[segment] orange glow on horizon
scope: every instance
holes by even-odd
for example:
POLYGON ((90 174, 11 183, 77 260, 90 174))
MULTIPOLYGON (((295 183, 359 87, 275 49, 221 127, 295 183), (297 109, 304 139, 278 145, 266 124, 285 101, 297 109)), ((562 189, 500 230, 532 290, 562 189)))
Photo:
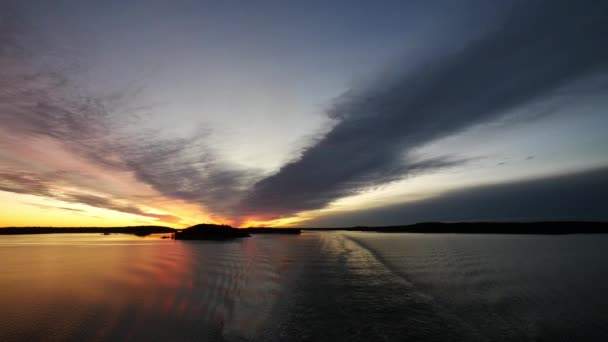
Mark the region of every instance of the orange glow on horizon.
POLYGON ((235 227, 291 227, 307 219, 297 216, 266 220, 259 217, 247 217, 241 220, 205 213, 198 205, 177 200, 173 200, 161 197, 156 197, 135 204, 146 215, 158 215, 158 217, 148 216, 114 210, 108 208, 96 207, 81 203, 65 202, 58 199, 26 194, 22 194, 0 191, 0 227, 29 227, 33 226, 64 227, 83 227, 87 226, 104 227, 150 225, 160 225, 178 229, 202 223, 229 225, 235 227), (167 220, 162 216, 168 216, 167 220))
POLYGON ((243 218, 217 215, 207 211, 203 205, 165 196, 152 186, 140 180, 133 172, 96 163, 76 153, 62 142, 52 138, 41 136, 26 139, 19 133, 0 128, 0 146, 12 152, 5 157, 7 163, 0 171, 21 175, 23 181, 19 178, 0 180, 0 184, 5 190, 0 192, 0 227, 48 226, 53 227, 79 227, 90 226, 101 227, 147 225, 160 225, 175 228, 183 228, 201 223, 222 224, 238 227, 290 227, 304 219, 297 216, 271 219, 266 215, 252 216, 243 218))
POLYGON ((174 228, 182 228, 203 222, 222 224, 227 221, 214 216, 204 213, 199 206, 175 201, 162 200, 157 203, 136 203, 142 212, 148 215, 158 215, 158 218, 113 210, 109 208, 95 207, 80 203, 66 202, 48 197, 0 191, 0 227, 19 227, 38 226, 61 227, 80 227, 89 226, 102 227, 148 225, 159 225, 174 228), (162 215, 168 215, 167 220, 162 215))

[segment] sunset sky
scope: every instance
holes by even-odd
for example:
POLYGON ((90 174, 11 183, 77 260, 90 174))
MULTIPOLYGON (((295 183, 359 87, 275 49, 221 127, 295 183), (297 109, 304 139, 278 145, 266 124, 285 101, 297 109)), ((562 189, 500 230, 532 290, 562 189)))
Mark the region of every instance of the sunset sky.
POLYGON ((0 226, 104 226, 152 224, 182 227, 201 222, 226 223, 238 226, 336 226, 406 224, 420 221, 608 219, 608 8, 607 1, 487 1, 483 0, 317 1, 211 1, 177 0, 39 1, 17 1, 0 4, 0 226))

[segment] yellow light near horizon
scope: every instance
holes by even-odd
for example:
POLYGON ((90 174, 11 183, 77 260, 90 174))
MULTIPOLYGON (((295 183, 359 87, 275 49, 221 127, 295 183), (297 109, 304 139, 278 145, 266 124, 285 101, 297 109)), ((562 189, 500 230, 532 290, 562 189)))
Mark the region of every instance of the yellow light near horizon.
POLYGON ((51 198, 26 194, 22 194, 0 191, 0 227, 17 226, 39 226, 72 227, 95 226, 99 227, 149 225, 159 225, 174 228, 182 228, 201 223, 226 224, 233 223, 229 219, 205 213, 198 205, 190 204, 177 200, 161 199, 157 202, 134 204, 148 214, 169 215, 179 218, 178 222, 162 221, 155 218, 95 207, 78 203, 65 202, 51 198))
POLYGON ((179 218, 179 222, 165 222, 154 218, 107 209, 89 206, 85 204, 66 202, 52 198, 26 194, 22 194, 0 191, 0 227, 15 226, 19 227, 34 226, 70 227, 96 226, 101 227, 147 225, 160 225, 175 228, 182 228, 201 223, 225 224, 243 227, 292 227, 297 226, 321 214, 324 210, 307 212, 292 216, 271 220, 267 220, 257 217, 248 217, 239 224, 236 220, 205 213, 200 206, 166 198, 157 198, 146 203, 135 204, 144 211, 160 215, 171 215, 179 218))
POLYGON ((95 226, 119 226, 142 225, 160 225, 161 223, 155 220, 130 214, 104 209, 75 204, 66 203, 44 197, 24 194, 19 194, 0 191, 0 226, 4 227, 9 226, 45 226, 68 227, 95 226))

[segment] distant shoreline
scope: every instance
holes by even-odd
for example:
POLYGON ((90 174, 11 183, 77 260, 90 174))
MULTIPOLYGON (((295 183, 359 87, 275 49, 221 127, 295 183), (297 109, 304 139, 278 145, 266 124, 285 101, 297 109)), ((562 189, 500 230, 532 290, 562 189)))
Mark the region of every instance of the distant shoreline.
POLYGON ((127 226, 125 227, 12 227, 0 228, 0 235, 17 235, 44 234, 79 233, 101 234, 105 233, 118 234, 130 234, 142 236, 159 233, 171 233, 175 232, 175 229, 162 226, 127 226))
MULTIPOLYGON (((0 228, 0 235, 26 235, 49 234, 104 234, 108 233, 113 234, 128 234, 140 236, 146 236, 152 234, 156 234, 165 233, 172 234, 181 230, 163 226, 128 226, 124 227, 10 227, 0 228)), ((242 228, 242 230, 250 234, 300 234, 301 229, 293 228, 242 228)))
POLYGON ((407 225, 391 226, 379 226, 373 227, 361 226, 346 228, 302 228, 302 230, 313 231, 355 231, 389 233, 431 233, 435 234, 448 233, 471 234, 525 234, 548 235, 583 234, 604 234, 608 233, 608 222, 574 221, 540 221, 538 222, 458 222, 454 223, 434 222, 426 222, 407 225))
MULTIPOLYGON (((366 226, 322 228, 241 228, 251 234, 297 234, 301 231, 354 231, 388 233, 430 233, 434 234, 449 233, 474 234, 526 234, 549 235, 582 234, 608 234, 608 222, 572 221, 543 221, 541 222, 460 222, 454 223, 428 222, 395 226, 366 226)), ((117 233, 143 236, 161 233, 175 233, 178 229, 162 226, 128 226, 124 227, 10 227, 0 228, 0 235, 60 234, 65 233, 93 233, 98 234, 109 233, 113 234, 117 233)))

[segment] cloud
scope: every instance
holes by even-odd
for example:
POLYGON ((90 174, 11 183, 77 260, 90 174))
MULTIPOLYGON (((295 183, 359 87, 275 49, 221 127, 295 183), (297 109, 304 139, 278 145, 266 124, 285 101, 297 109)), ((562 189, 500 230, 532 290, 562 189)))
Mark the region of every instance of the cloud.
MULTIPOLYGON (((124 131, 122 125, 134 120, 130 95, 137 92, 128 91, 122 96, 97 96, 85 93, 64 76, 73 70, 53 71, 34 61, 38 50, 27 43, 30 29, 8 10, 0 13, 0 133, 9 133, 25 141, 42 137, 58 141, 74 154, 108 170, 130 173, 165 196, 203 205, 214 213, 235 218, 253 216, 272 218, 323 207, 337 199, 408 176, 461 165, 467 162, 456 155, 422 159, 414 152, 423 144, 456 133, 473 125, 497 119, 508 110, 537 100, 566 84, 604 70, 608 63, 608 46, 603 43, 607 30, 608 3, 587 1, 547 0, 523 4, 499 27, 488 31, 481 40, 470 43, 470 37, 463 37, 461 50, 433 48, 434 57, 413 67, 407 63, 390 70, 378 81, 362 89, 353 89, 337 99, 327 114, 338 121, 326 135, 273 175, 260 180, 260 174, 254 170, 244 170, 223 162, 207 141, 205 131, 194 136, 166 139, 151 131, 124 131)), ((175 218, 148 213, 117 198, 54 192, 54 177, 45 172, 27 172, 11 170, 0 181, 0 190, 44 196, 165 220, 175 218)), ((61 182, 70 183, 69 176, 61 182)), ((593 90, 601 89, 594 83, 593 90)))
POLYGON ((13 192, 13 193, 28 194, 40 196, 52 196, 51 188, 48 182, 40 178, 35 174, 27 172, 12 170, 0 170, 0 191, 13 192))
POLYGON ((58 209, 68 211, 79 213, 85 213, 85 211, 80 209, 65 207, 57 206, 43 205, 35 203, 25 203, 31 206, 34 206, 43 209, 50 209, 54 210, 58 209))
POLYGON ((608 209, 608 167, 587 171, 529 180, 476 187, 445 193, 429 199, 408 203, 399 204, 367 210, 329 214, 306 223, 307 225, 319 227, 342 227, 358 225, 395 225, 434 221, 456 222, 461 221, 523 221, 546 220, 606 220, 608 209))
POLYGON ((480 39, 469 44, 464 36, 461 50, 438 52, 432 59, 413 68, 405 66, 393 69, 389 76, 363 90, 353 89, 338 99, 328 114, 340 121, 324 138, 304 152, 299 159, 285 165, 275 174, 258 182, 241 204, 245 215, 273 217, 284 216, 301 211, 322 208, 335 199, 355 193, 368 187, 392 181, 418 169, 411 153, 420 146, 433 140, 457 133, 471 126, 500 118, 509 110, 550 95, 552 91, 590 75, 605 72, 608 65, 608 45, 603 43, 608 32, 608 3, 597 1, 548 1, 524 2, 511 13, 506 21, 480 39))
MULTIPOLYGON (((137 113, 132 112, 134 98, 128 97, 138 92, 126 89, 121 96, 98 96, 86 93, 65 77, 65 73, 76 72, 68 69, 57 73, 35 59, 45 52, 30 44, 32 40, 29 36, 34 34, 24 21, 19 21, 15 11, 2 11, 0 15, 0 119, 2 123, 0 134, 11 135, 14 141, 30 141, 41 137, 53 139, 73 154, 111 172, 130 172, 139 180, 166 196, 200 204, 218 213, 226 212, 241 190, 257 174, 253 171, 242 171, 221 162, 205 142, 207 134, 202 130, 194 136, 171 139, 159 138, 159 133, 149 130, 121 130, 127 121, 133 124, 137 113)), ((19 171, 6 171, 0 189, 7 191, 54 197, 49 189, 53 183, 46 172, 19 171)), ((174 220, 168 216, 151 215, 130 207, 116 205, 101 198, 71 196, 65 199, 124 212, 167 220, 174 220)), ((69 184, 68 177, 62 180, 69 184)))
MULTIPOLYGON (((5 169, 0 169, 0 191, 46 197, 65 202, 83 204, 93 207, 105 209, 151 218, 170 223, 176 223, 182 220, 174 215, 151 213, 143 210, 137 206, 130 204, 126 204, 122 201, 102 196, 80 193, 66 192, 56 185, 66 181, 66 175, 62 173, 49 173, 41 174, 24 171, 5 169)), ((84 210, 64 207, 51 207, 58 209, 76 211, 82 211, 84 210)))
MULTIPOLYGON (((110 142, 107 138, 112 130, 110 114, 107 109, 110 101, 83 93, 62 74, 38 61, 44 53, 32 43, 34 34, 25 21, 18 20, 18 11, 0 12, 0 120, 2 124, 3 134, 21 135, 23 139, 34 139, 38 137, 48 137, 61 142, 83 156, 92 155, 101 163, 113 164, 110 142)), ((65 70, 66 75, 71 70, 65 70)))
POLYGON ((259 175, 253 170, 243 170, 224 164, 213 152, 212 148, 206 144, 204 133, 195 137, 187 138, 156 140, 148 138, 146 143, 126 146, 122 151, 128 169, 133 172, 139 180, 154 187, 159 192, 169 197, 181 199, 191 203, 197 203, 205 206, 217 215, 230 215, 235 202, 239 199, 245 189, 259 175))
POLYGON ((327 168, 333 167, 337 169, 331 173, 331 178, 327 177, 327 169, 323 168, 317 169, 310 165, 310 173, 298 179, 283 179, 281 184, 273 177, 264 180, 260 183, 256 184, 255 193, 258 196, 252 206, 261 212, 258 217, 263 218, 267 215, 273 217, 294 212, 320 208, 335 199, 351 195, 362 189, 366 189, 371 187, 402 178, 406 175, 415 175, 465 164, 469 159, 457 159, 442 157, 404 164, 399 160, 366 170, 365 174, 359 174, 357 178, 349 177, 354 173, 359 171, 351 167, 348 160, 340 163, 343 168, 339 169, 336 165, 328 165, 327 168), (264 194, 260 188, 269 180, 273 182, 273 192, 268 191, 264 194), (340 183, 344 179, 351 179, 350 183, 340 183), (297 193, 291 193, 296 189, 297 193))
POLYGON ((149 213, 144 211, 138 207, 126 204, 122 204, 114 200, 104 197, 86 194, 68 194, 60 197, 60 199, 64 201, 85 204, 90 206, 112 210, 124 213, 147 217, 170 223, 177 223, 181 219, 172 215, 149 213))

